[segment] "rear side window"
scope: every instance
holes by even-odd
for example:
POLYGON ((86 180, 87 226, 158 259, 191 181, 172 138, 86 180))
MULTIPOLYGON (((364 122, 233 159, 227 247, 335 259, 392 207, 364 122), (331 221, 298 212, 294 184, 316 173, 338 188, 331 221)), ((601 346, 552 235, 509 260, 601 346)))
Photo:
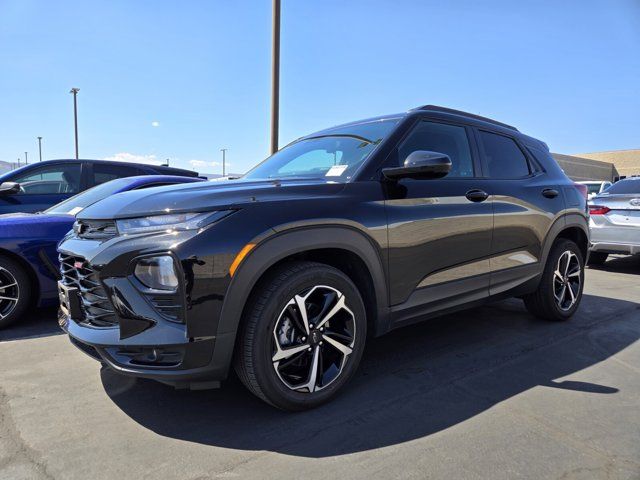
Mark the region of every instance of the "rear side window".
POLYGON ((529 166, 525 156, 514 140, 508 137, 480 130, 479 134, 487 168, 487 175, 492 178, 510 179, 526 177, 530 174, 529 166))
POLYGON ((473 163, 467 134, 464 127, 425 121, 421 121, 403 142, 398 149, 398 160, 400 164, 413 152, 422 150, 443 153, 450 157, 452 164, 451 170, 446 178, 465 177, 474 177, 473 163))
POLYGON ((141 174, 140 170, 134 167, 123 165, 99 164, 93 164, 93 185, 98 185, 118 178, 122 178, 139 175, 141 174))

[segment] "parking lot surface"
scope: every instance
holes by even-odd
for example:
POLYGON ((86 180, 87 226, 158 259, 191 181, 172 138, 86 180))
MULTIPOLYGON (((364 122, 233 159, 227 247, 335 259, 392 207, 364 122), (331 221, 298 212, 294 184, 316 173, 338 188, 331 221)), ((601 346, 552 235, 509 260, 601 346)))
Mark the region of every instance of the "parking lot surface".
POLYGON ((338 400, 313 411, 297 414, 280 413, 255 398, 233 379, 217 391, 180 391, 149 381, 131 379, 108 371, 73 347, 57 328, 54 310, 37 311, 22 325, 0 332, 0 478, 108 479, 309 478, 448 478, 537 478, 640 478, 640 258, 615 258, 599 269, 588 269, 583 304, 573 320, 563 323, 548 323, 529 316, 519 300, 508 300, 399 330, 369 343, 359 374, 338 400))

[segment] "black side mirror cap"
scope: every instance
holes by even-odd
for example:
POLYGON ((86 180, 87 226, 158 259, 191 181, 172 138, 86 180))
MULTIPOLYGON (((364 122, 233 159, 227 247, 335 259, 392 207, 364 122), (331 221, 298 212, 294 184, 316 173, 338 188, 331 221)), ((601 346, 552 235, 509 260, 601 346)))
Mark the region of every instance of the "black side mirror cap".
POLYGON ((403 178, 422 179, 435 179, 444 177, 451 171, 452 163, 448 155, 439 152, 427 151, 415 151, 408 155, 404 162, 403 166, 383 169, 382 172, 385 177, 390 180, 398 180, 403 178))
POLYGON ((0 195, 12 195, 17 193, 20 192, 20 184, 15 182, 4 182, 0 183, 0 195))

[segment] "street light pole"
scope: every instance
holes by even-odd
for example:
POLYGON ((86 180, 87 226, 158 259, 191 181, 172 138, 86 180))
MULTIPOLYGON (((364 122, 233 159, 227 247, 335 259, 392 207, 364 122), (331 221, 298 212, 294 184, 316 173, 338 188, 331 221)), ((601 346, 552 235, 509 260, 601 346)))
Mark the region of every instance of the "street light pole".
POLYGON ((280 59, 280 22, 281 0, 273 0, 272 31, 272 80, 271 125, 271 155, 278 151, 279 122, 279 81, 280 59))
POLYGON ((222 173, 223 177, 225 176, 226 172, 226 151, 229 149, 224 148, 220 150, 222 153, 222 173))
POLYGON ((25 152, 25 165, 28 165, 28 152, 25 152))
POLYGON ((79 92, 79 88, 74 87, 68 92, 73 94, 74 108, 74 120, 75 142, 75 158, 77 159, 79 158, 78 151, 78 133, 77 110, 77 93, 79 92))
POLYGON ((41 163, 42 159, 42 156, 41 141, 43 137, 39 136, 36 138, 38 139, 39 147, 39 160, 41 163))

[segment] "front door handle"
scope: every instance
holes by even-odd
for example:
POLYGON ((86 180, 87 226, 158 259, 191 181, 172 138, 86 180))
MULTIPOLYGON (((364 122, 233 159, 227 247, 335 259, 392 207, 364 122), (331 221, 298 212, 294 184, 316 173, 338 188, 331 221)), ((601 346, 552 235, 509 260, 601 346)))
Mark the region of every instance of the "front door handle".
POLYGON ((542 191, 542 195, 547 198, 554 198, 558 196, 559 194, 559 192, 558 191, 554 189, 548 188, 549 189, 545 189, 542 191))
POLYGON ((468 191, 465 195, 467 199, 473 202, 481 202, 487 199, 489 195, 485 192, 479 189, 473 189, 468 191))

